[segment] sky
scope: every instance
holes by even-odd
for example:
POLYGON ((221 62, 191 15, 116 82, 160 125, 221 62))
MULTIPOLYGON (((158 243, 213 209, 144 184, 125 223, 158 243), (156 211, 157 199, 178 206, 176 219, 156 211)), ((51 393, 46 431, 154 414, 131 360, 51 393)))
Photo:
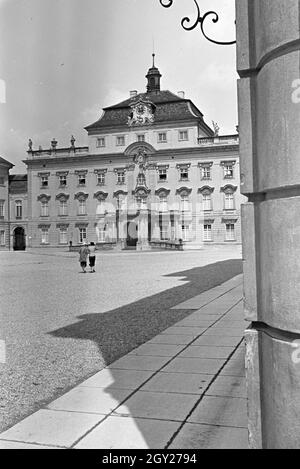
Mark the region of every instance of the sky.
MULTIPOLYGON (((21 161, 27 158, 28 138, 32 138, 34 150, 41 145, 43 149, 50 148, 50 141, 55 137, 58 141, 58 147, 69 146, 71 135, 75 137, 77 146, 88 145, 87 132, 83 129, 101 116, 103 107, 110 106, 128 98, 131 90, 146 91, 146 74, 152 63, 153 46, 156 55, 155 63, 162 75, 161 88, 173 92, 184 91, 186 98, 191 99, 204 115, 205 121, 212 127, 212 120, 218 123, 221 134, 234 134, 237 125, 236 56, 235 46, 217 46, 207 41, 202 35, 199 27, 192 31, 185 31, 180 24, 183 17, 190 17, 190 25, 196 20, 196 0, 174 0, 171 8, 163 8, 158 0, 0 0, 0 155, 14 164, 13 173, 26 173, 26 167, 21 161)), ((235 39, 235 0, 197 0, 201 13, 211 10, 218 12, 220 19, 217 25, 206 19, 206 32, 216 39, 230 41, 235 39)))

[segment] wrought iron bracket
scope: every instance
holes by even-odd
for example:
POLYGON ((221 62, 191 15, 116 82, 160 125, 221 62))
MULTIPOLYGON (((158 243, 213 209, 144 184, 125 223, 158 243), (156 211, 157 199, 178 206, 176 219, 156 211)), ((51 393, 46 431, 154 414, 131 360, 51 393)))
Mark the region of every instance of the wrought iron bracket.
MULTIPOLYGON (((219 41, 213 39, 206 34, 204 27, 206 20, 210 17, 213 23, 217 23, 219 20, 219 15, 213 11, 209 11, 202 15, 201 14, 200 8, 197 0, 194 0, 197 12, 197 16, 194 23, 190 25, 191 19, 188 17, 184 17, 181 22, 181 26, 187 31, 191 31, 195 29, 199 25, 203 35, 207 40, 215 44, 220 45, 234 45, 236 42, 236 40, 227 42, 219 41)), ((161 5, 165 8, 168 8, 172 6, 174 0, 159 0, 161 5)))

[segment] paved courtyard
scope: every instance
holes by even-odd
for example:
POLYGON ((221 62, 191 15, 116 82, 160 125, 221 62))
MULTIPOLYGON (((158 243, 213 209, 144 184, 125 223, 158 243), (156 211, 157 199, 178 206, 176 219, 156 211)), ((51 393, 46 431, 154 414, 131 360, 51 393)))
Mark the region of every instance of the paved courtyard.
POLYGON ((6 362, 0 364, 2 393, 0 398, 1 430, 5 430, 26 416, 41 408, 87 378, 191 314, 192 310, 188 304, 185 309, 173 307, 241 273, 241 248, 218 247, 195 252, 111 253, 98 253, 96 274, 81 274, 76 254, 56 250, 0 253, 0 266, 1 321, 0 338, 6 344, 6 362))

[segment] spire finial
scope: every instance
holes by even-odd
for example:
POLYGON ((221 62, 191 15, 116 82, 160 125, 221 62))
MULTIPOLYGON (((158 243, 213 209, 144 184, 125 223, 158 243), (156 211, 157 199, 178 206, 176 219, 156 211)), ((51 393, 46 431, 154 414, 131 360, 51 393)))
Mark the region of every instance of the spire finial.
POLYGON ((155 54, 153 51, 152 55, 153 59, 153 69, 155 66, 155 54))

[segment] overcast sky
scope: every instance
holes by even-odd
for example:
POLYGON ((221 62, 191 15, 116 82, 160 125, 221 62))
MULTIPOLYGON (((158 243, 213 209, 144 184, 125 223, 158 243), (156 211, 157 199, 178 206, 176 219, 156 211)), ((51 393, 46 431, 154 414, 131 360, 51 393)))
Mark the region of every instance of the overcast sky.
MULTIPOLYGON (((50 141, 54 136, 58 141, 58 146, 68 146, 71 135, 76 137, 76 145, 87 146, 87 132, 82 128, 100 117, 103 107, 115 104, 128 97, 130 89, 145 92, 146 82, 145 76, 152 62, 153 39, 156 56, 156 65, 162 74, 161 88, 176 92, 183 90, 202 112, 207 123, 211 126, 212 119, 219 124, 221 134, 234 133, 237 122, 237 114, 235 46, 217 46, 205 41, 199 29, 189 32, 184 31, 180 24, 182 17, 189 16, 193 22, 196 14, 195 0, 174 0, 172 8, 164 9, 158 0, 0 0, 0 80, 0 102, 0 126, 0 155, 15 164, 14 172, 26 172, 26 168, 21 161, 27 157, 28 138, 32 138, 35 149, 40 145, 45 149, 50 148, 50 141)), ((217 25, 207 24, 207 31, 217 39, 233 40, 235 36, 235 21, 234 0, 197 0, 202 13, 213 9, 219 13, 220 21, 217 25)))

